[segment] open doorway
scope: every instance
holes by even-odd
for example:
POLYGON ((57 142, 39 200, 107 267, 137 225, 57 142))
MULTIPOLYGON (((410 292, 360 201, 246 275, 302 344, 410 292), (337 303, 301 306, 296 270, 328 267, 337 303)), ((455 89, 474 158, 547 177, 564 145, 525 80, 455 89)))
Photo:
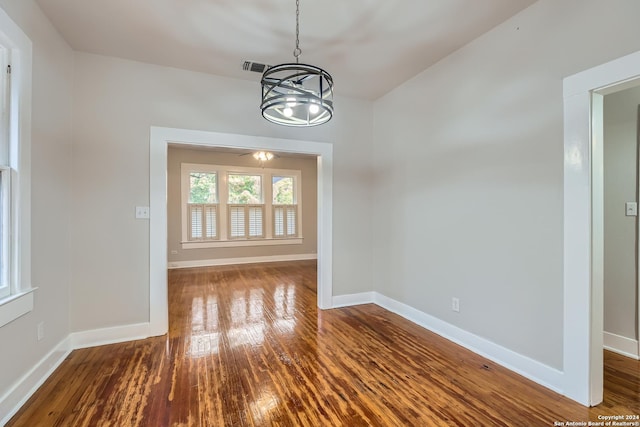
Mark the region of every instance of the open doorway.
POLYGON ((149 258, 150 266, 150 335, 164 335, 168 329, 167 268, 167 158, 169 144, 176 146, 186 146, 217 147, 229 149, 266 150, 287 153, 297 153, 317 156, 317 192, 318 196, 317 213, 317 250, 318 266, 317 270, 318 308, 325 309, 332 307, 332 169, 333 159, 332 144, 325 143, 261 137, 180 129, 152 127, 150 133, 150 250, 149 258))
POLYGON ((637 213, 638 191, 638 106, 640 102, 640 85, 604 95, 603 124, 604 204, 604 274, 604 349, 638 360, 638 277, 637 273, 638 257, 638 217, 637 213))
POLYGON ((168 211, 168 269, 287 261, 316 260, 317 254, 317 159, 314 155, 291 153, 269 152, 270 160, 261 160, 254 158, 255 151, 169 144, 168 153, 167 207, 168 211))
POLYGON ((637 85, 640 77, 640 51, 626 56, 566 78, 563 85, 564 97, 564 331, 563 354, 564 387, 563 394, 587 406, 599 405, 603 398, 603 227, 603 162, 603 96, 637 85))

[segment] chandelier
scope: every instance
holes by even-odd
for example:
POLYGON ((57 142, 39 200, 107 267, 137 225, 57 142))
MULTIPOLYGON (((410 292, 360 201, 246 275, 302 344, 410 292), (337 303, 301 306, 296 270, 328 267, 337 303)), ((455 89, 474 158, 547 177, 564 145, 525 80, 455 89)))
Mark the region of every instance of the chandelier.
POLYGON ((300 127, 316 126, 327 122, 333 117, 333 79, 329 73, 318 67, 311 65, 299 63, 299 57, 302 53, 299 44, 299 0, 296 0, 296 33, 295 48, 293 52, 296 62, 277 65, 270 67, 263 73, 261 81, 262 89, 262 97, 261 108, 263 117, 271 122, 282 125, 300 127))

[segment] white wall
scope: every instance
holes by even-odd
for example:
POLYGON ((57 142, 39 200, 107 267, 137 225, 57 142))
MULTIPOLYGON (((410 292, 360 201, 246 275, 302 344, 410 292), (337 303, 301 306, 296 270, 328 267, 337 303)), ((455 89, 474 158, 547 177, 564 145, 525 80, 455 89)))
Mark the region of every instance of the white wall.
POLYGON ((619 0, 604 3, 598 0, 541 0, 386 95, 374 103, 374 200, 386 200, 374 211, 373 226, 378 232, 374 239, 373 268, 374 290, 527 357, 561 370, 563 363, 563 229, 563 111, 562 78, 640 49, 640 27, 636 24, 640 3, 634 0, 619 0), (451 297, 460 297, 460 314, 451 310, 451 297))
POLYGON ((148 321, 149 301, 148 241, 149 237, 148 221, 134 219, 134 206, 149 203, 149 126, 173 127, 334 143, 334 236, 333 284, 336 295, 371 291, 371 217, 370 175, 372 103, 344 98, 336 98, 336 116, 327 124, 313 129, 295 129, 276 126, 265 121, 259 113, 259 82, 249 82, 84 53, 76 53, 73 155, 74 208, 72 237, 74 271, 71 294, 72 298, 71 316, 72 330, 76 331, 148 321))
POLYGON ((637 201, 637 142, 638 108, 640 101, 640 86, 604 96, 604 289, 604 332, 637 341, 637 280, 636 275, 637 225, 637 217, 625 215, 625 202, 637 201))
MULTIPOLYGON (((73 54, 69 46, 61 38, 32 0, 0 0, 0 7, 18 24, 31 40, 33 44, 32 125, 31 162, 31 187, 32 283, 37 287, 34 310, 0 329, 0 399, 27 372, 69 334, 70 235, 71 173, 72 102, 73 54), (41 341, 36 341, 36 326, 40 321, 45 323, 45 338, 41 341)), ((0 403, 0 420, 5 415, 0 403)))

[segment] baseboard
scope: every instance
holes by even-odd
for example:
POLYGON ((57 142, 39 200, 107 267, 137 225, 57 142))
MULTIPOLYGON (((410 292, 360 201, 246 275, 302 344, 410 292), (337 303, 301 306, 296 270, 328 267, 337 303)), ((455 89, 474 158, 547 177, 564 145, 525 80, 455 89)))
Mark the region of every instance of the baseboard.
POLYGON ((636 360, 640 360, 639 347, 639 341, 608 332, 603 333, 604 348, 611 351, 636 360))
POLYGON ((332 297, 332 308, 337 308, 364 304, 373 303, 374 301, 374 292, 364 292, 355 294, 341 295, 332 297))
POLYGON ((168 268, 171 269, 217 266, 247 264, 259 263, 278 262, 309 260, 313 260, 317 259, 317 254, 293 254, 289 255, 275 255, 271 256, 249 257, 227 258, 202 260, 184 261, 168 262, 168 268))
POLYGON ((61 341, 58 345, 45 356, 28 372, 21 378, 16 383, 5 395, 0 398, 0 426, 4 426, 17 412, 64 360, 68 356, 72 349, 69 336, 61 341))
MULTIPOLYGON (((333 308, 373 303, 400 316, 507 368, 543 386, 562 394, 563 372, 531 359, 418 310, 408 305, 376 292, 365 292, 363 293, 335 296, 332 301, 333 308)), ((150 323, 136 324, 72 333, 34 367, 4 396, 0 400, 0 414, 8 414, 0 420, 0 426, 4 425, 53 372, 73 349, 102 345, 147 338, 150 334, 150 323)))
POLYGON ((417 324, 498 364, 562 395, 563 381, 563 372, 522 355, 441 320, 418 310, 406 304, 397 301, 374 291, 374 303, 417 324))
POLYGON ((136 340, 148 338, 150 335, 150 323, 135 324, 106 328, 71 333, 69 337, 71 348, 76 349, 98 346, 136 340))

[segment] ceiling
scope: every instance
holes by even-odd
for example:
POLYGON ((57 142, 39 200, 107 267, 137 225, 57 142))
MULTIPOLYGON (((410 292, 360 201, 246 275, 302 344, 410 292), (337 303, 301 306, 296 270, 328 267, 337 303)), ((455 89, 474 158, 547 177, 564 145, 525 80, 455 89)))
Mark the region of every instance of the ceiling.
MULTIPOLYGON (((293 51, 295 44, 295 1, 288 0, 36 0, 51 21, 74 50, 105 55, 259 82, 260 74, 242 70, 243 60, 249 60, 273 65, 285 62, 294 62, 293 51)), ((300 0, 300 46, 303 53, 299 61, 322 67, 334 76, 336 95, 374 100, 531 4, 532 0, 300 0)))

